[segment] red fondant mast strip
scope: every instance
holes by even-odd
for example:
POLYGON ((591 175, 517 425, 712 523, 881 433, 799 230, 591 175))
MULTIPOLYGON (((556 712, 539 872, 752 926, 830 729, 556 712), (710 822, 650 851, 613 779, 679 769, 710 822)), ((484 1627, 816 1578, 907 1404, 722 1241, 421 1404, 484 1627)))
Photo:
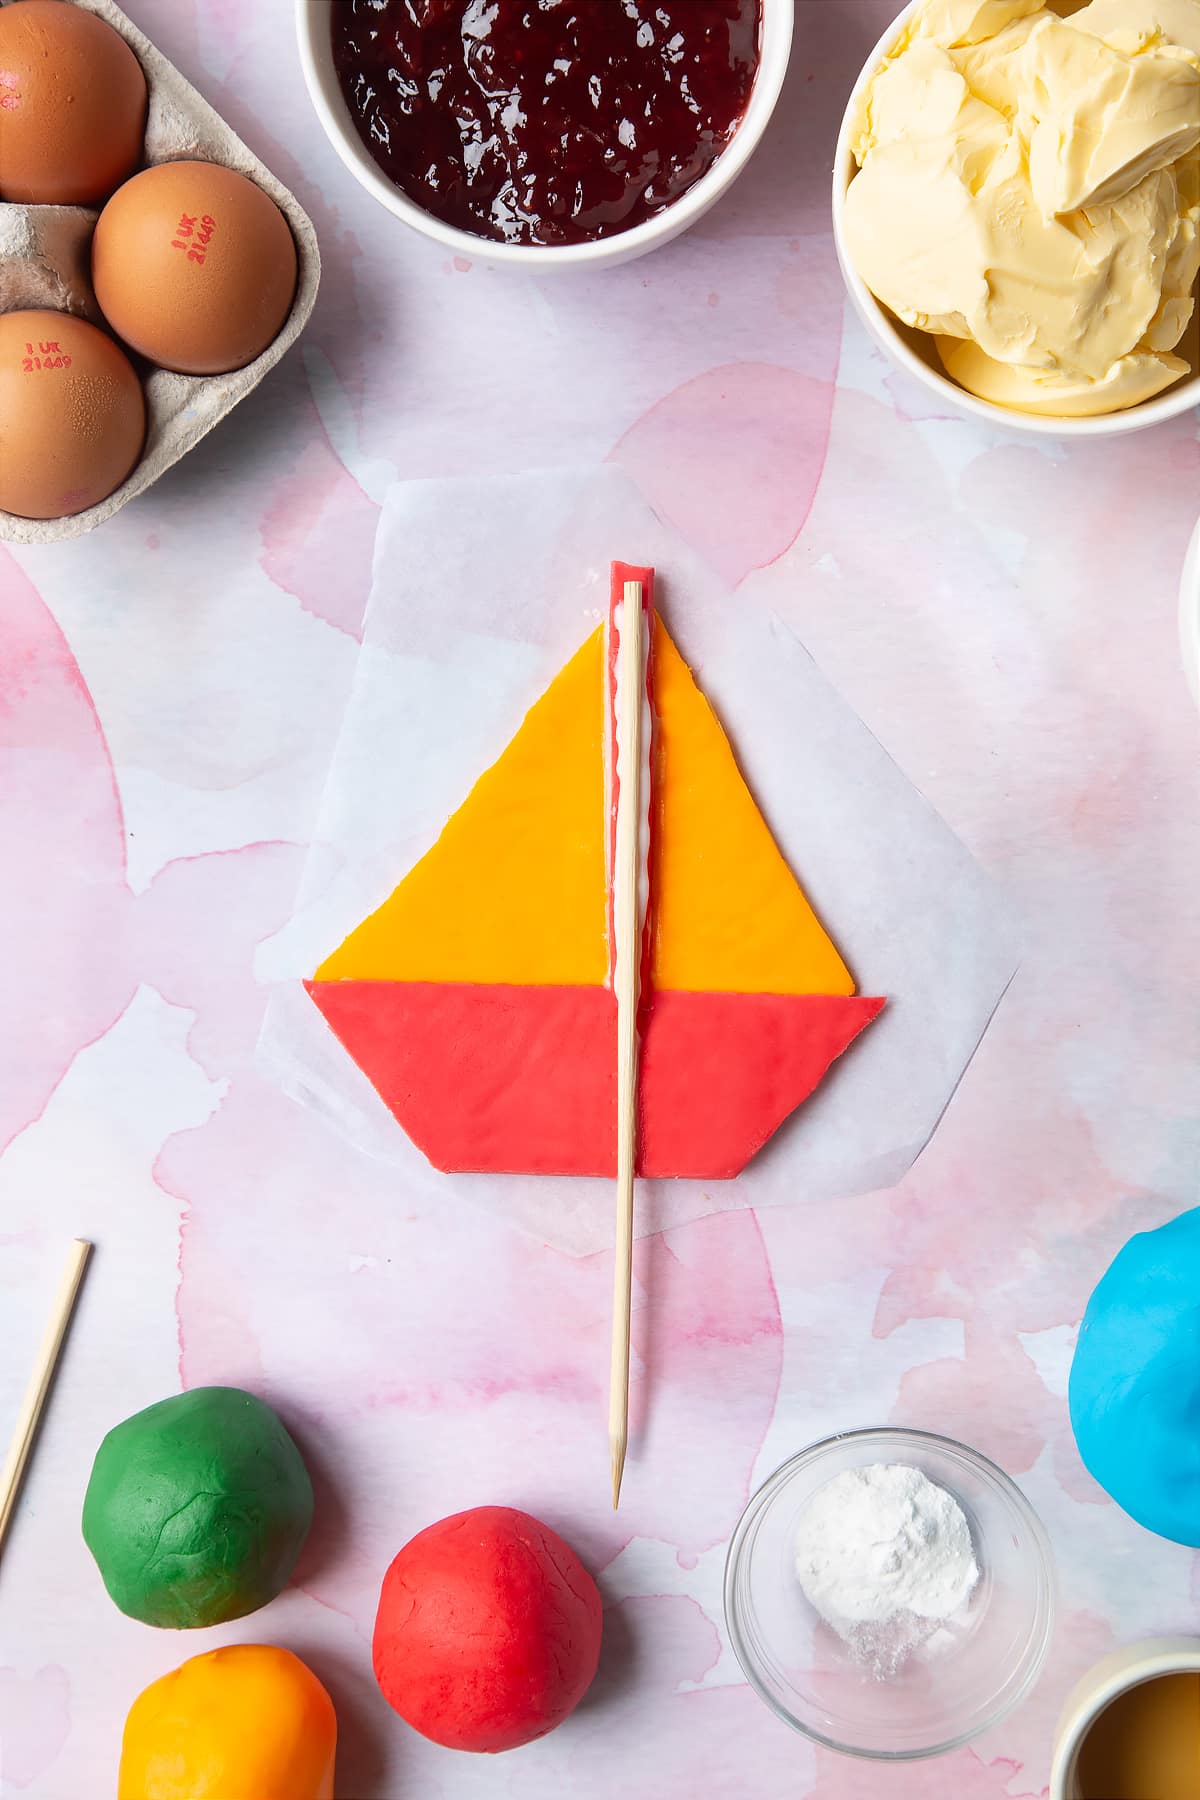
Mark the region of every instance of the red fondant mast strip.
POLYGON ((605 684, 607 841, 609 982, 613 982, 615 950, 614 879, 618 795, 616 713, 620 622, 623 618, 625 582, 639 582, 642 587, 643 656, 645 704, 641 735, 641 758, 640 809, 642 814, 641 951, 639 990, 645 1004, 649 963, 650 935, 649 875, 650 867, 650 838, 654 819, 653 790, 655 720, 653 702, 653 656, 655 571, 651 568, 615 562, 611 565, 609 610, 605 638, 605 684))

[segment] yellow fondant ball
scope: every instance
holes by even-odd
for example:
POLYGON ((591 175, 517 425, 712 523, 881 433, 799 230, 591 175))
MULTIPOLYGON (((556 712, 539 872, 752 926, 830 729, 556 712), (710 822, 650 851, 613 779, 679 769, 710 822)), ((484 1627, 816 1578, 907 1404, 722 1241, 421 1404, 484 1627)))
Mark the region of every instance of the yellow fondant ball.
POLYGON ((126 1721, 119 1775, 118 1800, 333 1800, 336 1720, 329 1694, 303 1662, 288 1651, 271 1646, 238 1645, 196 1656, 145 1689, 135 1702, 126 1721))

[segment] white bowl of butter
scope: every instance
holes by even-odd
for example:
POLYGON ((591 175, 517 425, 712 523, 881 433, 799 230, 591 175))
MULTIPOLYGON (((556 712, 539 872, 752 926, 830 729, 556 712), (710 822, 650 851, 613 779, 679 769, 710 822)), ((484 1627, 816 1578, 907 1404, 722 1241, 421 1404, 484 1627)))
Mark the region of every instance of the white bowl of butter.
POLYGON ((912 0, 870 54, 843 117, 834 173, 834 233, 839 259, 854 305, 879 345, 929 389, 969 414, 1043 436, 1114 435, 1142 428, 1200 406, 1200 321, 1195 304, 1200 252, 1200 0, 981 0, 912 0))

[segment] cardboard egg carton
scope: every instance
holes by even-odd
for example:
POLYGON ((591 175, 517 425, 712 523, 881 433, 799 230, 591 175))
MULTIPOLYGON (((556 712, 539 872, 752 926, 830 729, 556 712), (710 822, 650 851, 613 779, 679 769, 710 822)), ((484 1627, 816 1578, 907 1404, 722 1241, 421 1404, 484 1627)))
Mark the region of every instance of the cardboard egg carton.
MULTIPOLYGON (((0 510, 0 539, 21 543, 53 542, 88 532, 149 487, 260 382, 299 335, 312 311, 319 280, 320 262, 315 229, 293 195, 274 177, 225 122, 111 0, 69 0, 104 18, 122 35, 140 60, 148 85, 148 113, 143 166, 184 158, 222 163, 251 178, 275 201, 288 221, 297 250, 298 280, 291 310, 277 337, 255 360, 239 370, 216 376, 191 377, 135 363, 142 371, 147 414, 147 437, 140 461, 122 485, 104 501, 80 513, 57 520, 31 520, 0 510)), ((96 208, 0 203, 0 312, 42 307, 71 312, 102 325, 90 280, 90 243, 98 213, 96 208)))

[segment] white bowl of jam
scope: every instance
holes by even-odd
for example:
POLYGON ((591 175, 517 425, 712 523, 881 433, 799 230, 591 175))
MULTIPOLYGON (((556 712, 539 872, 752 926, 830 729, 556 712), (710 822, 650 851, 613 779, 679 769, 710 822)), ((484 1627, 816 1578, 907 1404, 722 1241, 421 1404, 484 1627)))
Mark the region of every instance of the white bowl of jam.
POLYGON ((704 214, 736 179, 765 131, 787 71, 795 0, 296 0, 297 28, 305 80, 324 131, 352 174, 388 211, 455 253, 488 263, 547 269, 613 264, 632 259, 680 234, 704 214))

